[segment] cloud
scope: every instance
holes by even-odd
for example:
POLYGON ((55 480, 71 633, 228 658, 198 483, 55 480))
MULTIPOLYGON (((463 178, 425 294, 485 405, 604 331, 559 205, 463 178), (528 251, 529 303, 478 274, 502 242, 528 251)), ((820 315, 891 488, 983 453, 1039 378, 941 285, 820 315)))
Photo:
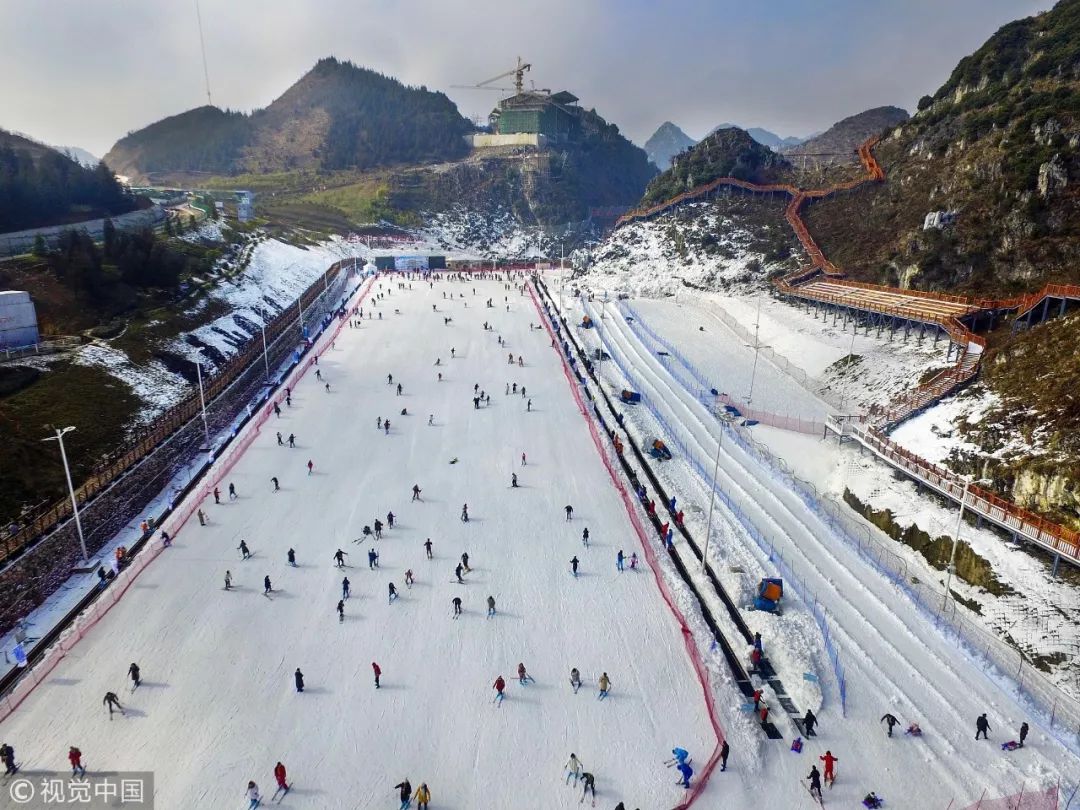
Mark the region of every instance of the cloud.
MULTIPOLYGON (((1046 5, 1026 0, 900 0, 872 3, 843 0, 812 4, 796 0, 750 3, 733 0, 543 0, 396 0, 200 0, 213 98, 217 106, 246 110, 267 105, 323 56, 333 55, 448 94, 466 115, 486 116, 499 94, 451 88, 455 84, 473 84, 511 68, 518 54, 534 65, 526 79, 539 87, 570 90, 640 144, 666 118, 699 137, 721 120, 766 127, 782 134, 804 134, 872 106, 895 104, 911 109, 919 96, 937 89, 960 58, 974 50, 1001 24, 1046 5)), ((2 125, 48 142, 80 145, 102 155, 123 133, 206 102, 194 2, 110 0, 1 0, 0 69, 5 77, 2 125)))

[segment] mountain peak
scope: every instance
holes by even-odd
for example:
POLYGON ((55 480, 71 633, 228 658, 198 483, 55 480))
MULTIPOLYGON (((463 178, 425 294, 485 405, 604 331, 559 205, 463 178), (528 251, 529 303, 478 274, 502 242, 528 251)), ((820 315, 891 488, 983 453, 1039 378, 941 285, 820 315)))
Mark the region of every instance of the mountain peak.
POLYGON ((693 146, 696 142, 685 133, 680 127, 669 121, 664 121, 646 142, 644 147, 651 163, 661 170, 667 169, 676 155, 693 146))

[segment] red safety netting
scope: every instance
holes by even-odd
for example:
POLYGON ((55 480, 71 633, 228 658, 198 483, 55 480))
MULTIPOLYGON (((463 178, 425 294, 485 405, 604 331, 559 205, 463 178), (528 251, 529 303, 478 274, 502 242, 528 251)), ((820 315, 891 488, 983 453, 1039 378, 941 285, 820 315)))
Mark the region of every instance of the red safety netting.
MULTIPOLYGON (((647 565, 651 571, 663 598, 679 624, 684 645, 701 687, 711 726, 716 737, 716 744, 710 757, 683 801, 672 810, 685 810, 694 803, 706 785, 720 758, 720 752, 725 736, 720 726, 707 670, 701 656, 696 642, 684 616, 678 608, 663 576, 653 546, 648 541, 648 536, 638 511, 635 500, 626 489, 596 425, 583 399, 575 378, 561 350, 556 348, 564 372, 577 405, 586 421, 594 444, 622 500, 640 542, 647 565)), ((534 288, 530 284, 529 291, 533 302, 547 331, 558 347, 558 341, 536 295, 534 288)))
POLYGON ((980 800, 964 808, 956 808, 950 803, 951 810, 1059 810, 1059 788, 1055 786, 1044 790, 1023 791, 1007 797, 993 798, 988 798, 984 795, 980 800))

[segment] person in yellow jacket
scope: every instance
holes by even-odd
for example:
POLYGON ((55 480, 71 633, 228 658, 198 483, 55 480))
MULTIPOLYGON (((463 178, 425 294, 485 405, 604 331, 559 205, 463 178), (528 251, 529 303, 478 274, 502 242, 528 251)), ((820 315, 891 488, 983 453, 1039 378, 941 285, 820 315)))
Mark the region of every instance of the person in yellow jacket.
POLYGON ((415 792, 414 797, 417 803, 418 810, 425 810, 427 809, 431 799, 431 795, 426 783, 422 783, 415 792))

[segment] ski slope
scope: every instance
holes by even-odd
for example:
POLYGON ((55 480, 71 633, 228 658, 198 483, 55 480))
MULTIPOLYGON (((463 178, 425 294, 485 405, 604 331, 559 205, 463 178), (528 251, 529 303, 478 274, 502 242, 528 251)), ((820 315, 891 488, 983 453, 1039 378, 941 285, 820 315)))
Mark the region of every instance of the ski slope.
MULTIPOLYGON (((807 745, 803 755, 771 760, 762 770, 785 784, 804 776, 827 748, 839 758, 842 777, 826 797, 826 803, 855 803, 871 789, 887 799, 890 806, 944 808, 953 800, 960 808, 982 796, 1000 796, 1062 782, 1072 788, 1080 775, 1080 761, 1002 688, 1007 676, 996 682, 971 655, 923 617, 902 593, 842 539, 783 481, 729 436, 720 445, 718 483, 752 524, 797 573, 804 590, 824 606, 847 673, 847 717, 841 717, 835 682, 827 669, 820 671, 828 695, 820 713, 820 735, 807 745), (879 718, 888 711, 901 718, 903 726, 917 721, 926 733, 919 739, 887 739, 879 718), (994 742, 1014 739, 1023 720, 1030 722, 1039 747, 1005 755, 994 742), (973 743, 975 717, 987 711, 993 732, 991 743, 973 743)), ((670 375, 654 354, 657 348, 644 345, 615 308, 609 308, 602 335, 605 346, 622 367, 630 369, 647 398, 686 446, 711 469, 722 427, 702 404, 670 375)), ((754 559, 761 575, 773 575, 776 569, 755 545, 746 528, 723 518, 714 529, 712 559, 719 570, 732 562, 725 547, 737 542, 754 559)), ((686 501, 689 515, 708 507, 707 491, 691 468, 677 461, 660 467, 686 501)), ((667 435, 645 407, 624 411, 640 435, 667 435)), ((780 620, 766 639, 766 650, 804 641, 780 620)), ((627 384, 615 363, 604 363, 602 371, 614 390, 627 384)), ((789 588, 786 613, 808 610, 789 588)), ((596 320, 599 312, 587 302, 582 310, 596 320)), ((596 330, 579 330, 595 346, 596 330)), ((780 670, 788 683, 799 674, 780 670)), ((784 730, 790 737, 798 733, 790 723, 784 730)), ((812 643, 823 644, 819 633, 812 643)), ((803 633, 804 622, 794 626, 803 633)))
POLYGON ((396 806, 393 785, 406 777, 429 785, 438 808, 545 808, 576 805, 580 794, 563 785, 561 767, 573 751, 597 777, 599 806, 672 807, 684 794, 661 763, 678 744, 704 761, 716 744, 680 633, 649 572, 615 572, 615 552, 638 548, 628 517, 588 436, 546 332, 528 328, 539 319, 530 299, 495 282, 421 284, 404 293, 383 280, 382 317, 343 331, 318 364, 330 392, 308 372, 279 420, 271 419, 228 477, 240 493, 237 501, 203 505, 211 520, 205 528, 193 519, 127 594, 0 728, 27 770, 65 767, 67 746, 79 745, 89 769, 155 770, 158 807, 240 807, 248 778, 272 793, 272 767, 282 759, 295 785, 282 807, 377 808, 396 806), (360 529, 390 509, 398 520, 377 544, 381 567, 369 571, 360 529), (118 691, 130 709, 110 722, 100 701, 106 690, 118 691), (342 625, 335 614, 343 574, 353 582, 342 625), (124 672, 137 660, 146 683, 130 696, 124 672), (455 583, 454 564, 467 550, 472 568, 463 586, 455 583), (492 684, 499 674, 509 682, 505 704, 494 706, 492 684), (474 382, 491 393, 491 405, 475 410, 471 399, 474 382), (526 385, 533 404, 503 393, 507 381, 526 385), (614 684, 609 699, 597 700, 597 678, 605 670, 614 684), (571 666, 579 667, 586 685, 575 696, 567 680, 571 666), (517 663, 523 661, 537 683, 522 687, 516 682, 517 663), (511 311, 484 308, 485 298, 510 296, 511 311), (298 437, 296 449, 276 446, 275 430, 298 437), (509 367, 498 335, 527 365, 509 367), (338 547, 351 554, 344 572, 331 559, 338 547), (383 668, 383 688, 374 690, 371 661, 383 668), (451 598, 464 599, 464 616, 452 620, 451 598), (306 692, 294 692, 293 671, 304 671, 306 692), (243 538, 255 556, 242 562, 236 547, 243 538), (485 618, 487 595, 497 598, 497 617, 485 618), (375 428, 378 415, 391 418, 390 435, 375 428), (388 605, 387 584, 394 581, 402 597, 388 605), (400 398, 385 380, 388 373, 405 386, 400 398), (577 554, 582 574, 574 580, 567 564, 577 554), (431 537, 435 559, 426 560, 422 543, 431 537), (232 592, 222 589, 226 568, 235 578, 232 592), (262 576, 270 575, 275 591, 264 597, 262 576), (422 488, 422 502, 409 502, 414 482, 422 488), (289 547, 296 549, 298 568, 285 564, 289 547), (585 525, 593 538, 589 550, 579 540, 585 525), (407 567, 417 576, 411 590, 402 579, 407 567), (446 290, 467 295, 450 303, 441 298, 446 290), (565 504, 575 505, 573 521, 564 520, 565 504), (281 492, 272 492, 271 475, 280 478, 281 492), (458 520, 466 501, 472 520, 458 520), (515 471, 521 487, 508 487, 515 471))

